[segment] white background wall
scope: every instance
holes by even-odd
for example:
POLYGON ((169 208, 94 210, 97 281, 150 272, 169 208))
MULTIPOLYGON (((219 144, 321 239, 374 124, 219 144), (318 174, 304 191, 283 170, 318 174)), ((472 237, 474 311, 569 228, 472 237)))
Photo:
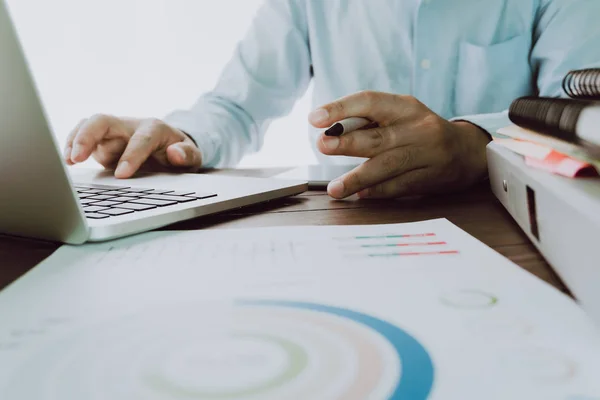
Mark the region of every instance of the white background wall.
MULTIPOLYGON (((244 35, 261 0, 8 0, 22 41, 54 130, 62 146, 71 128, 82 118, 99 112, 117 115, 162 117, 175 108, 188 107, 199 94, 212 88, 222 68, 229 58, 237 41, 244 35)), ((300 165, 314 163, 315 159, 309 148, 306 117, 310 106, 307 95, 298 104, 290 116, 274 123, 267 134, 263 151, 243 159, 242 166, 300 165)))

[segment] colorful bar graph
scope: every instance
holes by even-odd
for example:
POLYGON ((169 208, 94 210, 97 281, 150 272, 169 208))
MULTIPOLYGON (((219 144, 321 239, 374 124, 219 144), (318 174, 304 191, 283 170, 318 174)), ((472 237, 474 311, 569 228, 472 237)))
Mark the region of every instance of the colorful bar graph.
POLYGON ((413 238, 432 237, 437 235, 434 233, 424 233, 422 234, 405 234, 391 235, 369 236, 357 236, 353 238, 359 240, 372 239, 386 239, 409 238, 413 238))
POLYGON ((391 253, 369 254, 368 257, 387 257, 387 258, 391 257, 414 256, 437 255, 454 255, 459 254, 459 251, 452 250, 450 251, 424 252, 409 252, 391 253))
POLYGON ((392 247, 425 246, 447 245, 447 242, 446 242, 440 241, 442 242, 430 242, 408 243, 399 243, 377 244, 370 244, 360 245, 360 247, 365 248, 381 248, 392 247))

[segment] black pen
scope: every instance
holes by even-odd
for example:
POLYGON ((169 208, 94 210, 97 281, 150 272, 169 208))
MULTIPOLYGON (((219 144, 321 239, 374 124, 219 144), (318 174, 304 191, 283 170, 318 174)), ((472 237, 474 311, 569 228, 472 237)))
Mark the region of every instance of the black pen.
POLYGON ((340 136, 344 134, 360 129, 370 124, 372 122, 366 118, 356 117, 352 117, 340 121, 336 123, 326 130, 325 133, 326 136, 340 136))

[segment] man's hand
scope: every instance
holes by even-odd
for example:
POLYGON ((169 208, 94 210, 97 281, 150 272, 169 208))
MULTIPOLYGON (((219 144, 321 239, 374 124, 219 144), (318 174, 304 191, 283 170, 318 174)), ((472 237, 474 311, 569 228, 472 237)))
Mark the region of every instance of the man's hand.
POLYGON ((450 122, 440 117, 413 97, 366 91, 354 94, 324 106, 312 112, 309 117, 311 124, 317 128, 327 128, 336 122, 349 117, 365 117, 377 124, 375 128, 356 131, 337 137, 320 136, 317 145, 320 151, 327 155, 338 155, 370 158, 349 173, 329 184, 327 193, 334 198, 341 199, 357 193, 362 198, 389 198, 410 195, 421 195, 468 187, 485 176, 487 169, 485 148, 489 140, 488 135, 481 129, 467 122, 450 122))
POLYGON ((115 176, 119 178, 130 178, 143 165, 156 169, 164 169, 164 167, 173 167, 190 171, 198 170, 201 165, 201 153, 193 141, 183 132, 155 119, 142 119, 120 118, 104 115, 98 115, 82 120, 69 135, 64 154, 66 162, 70 165, 83 162, 92 156, 102 165, 106 168, 111 169, 116 167, 115 176))

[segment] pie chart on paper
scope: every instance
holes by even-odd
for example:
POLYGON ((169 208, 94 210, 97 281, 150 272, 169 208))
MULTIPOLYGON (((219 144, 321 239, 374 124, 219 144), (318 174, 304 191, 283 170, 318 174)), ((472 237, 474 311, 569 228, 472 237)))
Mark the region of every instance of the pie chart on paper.
POLYGON ((399 327, 375 317, 355 311, 321 304, 271 300, 242 300, 232 303, 203 303, 155 309, 90 326, 46 344, 30 358, 14 376, 8 388, 10 398, 33 398, 43 400, 98 399, 126 400, 231 399, 378 399, 426 399, 431 391, 434 379, 434 367, 428 352, 416 339, 399 327))

